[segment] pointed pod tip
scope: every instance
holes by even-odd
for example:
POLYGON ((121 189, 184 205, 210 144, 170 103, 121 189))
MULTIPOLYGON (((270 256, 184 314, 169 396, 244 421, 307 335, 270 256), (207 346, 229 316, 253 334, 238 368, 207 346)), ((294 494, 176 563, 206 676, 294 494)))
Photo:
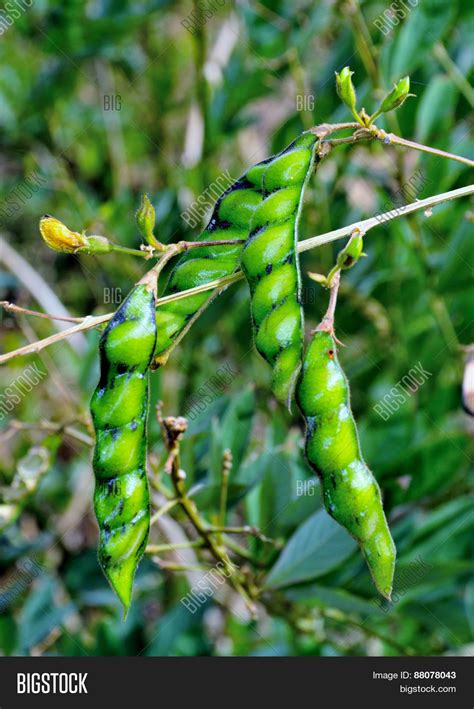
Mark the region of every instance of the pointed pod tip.
POLYGON ((383 579, 383 584, 375 578, 373 570, 369 565, 369 569, 371 573, 373 582, 378 593, 386 600, 391 603, 392 602, 393 580, 383 579))
POLYGON ((396 550, 394 543, 385 521, 383 533, 374 536, 363 545, 361 545, 361 549, 365 558, 376 589, 387 601, 391 602, 395 570, 396 550))
POLYGON ((123 620, 125 620, 127 616, 131 603, 133 583, 133 574, 126 574, 123 569, 116 570, 118 569, 105 568, 102 566, 107 579, 114 592, 123 606, 123 620))

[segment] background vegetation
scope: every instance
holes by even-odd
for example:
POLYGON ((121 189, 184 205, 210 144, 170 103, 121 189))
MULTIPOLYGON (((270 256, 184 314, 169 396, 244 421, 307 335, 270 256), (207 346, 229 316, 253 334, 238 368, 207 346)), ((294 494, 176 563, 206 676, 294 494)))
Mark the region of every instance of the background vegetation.
MULTIPOLYGON (((181 602, 198 576, 162 568, 149 556, 140 565, 132 608, 126 621, 96 562, 97 529, 91 508, 92 478, 88 440, 88 401, 98 379, 97 331, 59 343, 40 354, 16 359, 0 370, 0 393, 8 398, 7 388, 32 364, 46 373, 2 421, 0 473, 3 504, 22 513, 0 529, 0 654, 179 655, 257 655, 474 654, 474 512, 472 450, 473 422, 461 409, 463 355, 458 346, 474 341, 472 218, 467 199, 458 201, 379 226, 366 239, 367 258, 345 276, 336 318, 342 361, 352 385, 352 400, 366 458, 380 483, 399 555, 393 605, 379 603, 361 556, 342 530, 335 530, 321 507, 319 491, 303 459, 301 419, 284 411, 269 395, 269 369, 252 348, 247 288, 241 283, 228 289, 201 318, 163 370, 153 376, 152 401, 163 400, 165 415, 188 415, 189 428, 182 445, 182 464, 200 510, 214 520, 218 506, 222 453, 228 447, 233 453, 228 524, 256 524, 277 546, 248 537, 235 537, 257 564, 268 588, 257 620, 251 620, 239 597, 225 585, 192 614, 181 602), (418 362, 431 376, 386 418, 373 409, 418 362), (233 373, 217 386, 213 378, 221 368, 233 373), (12 428, 13 417, 32 428, 12 428)), ((460 155, 471 156, 473 10, 468 2, 425 0, 398 22, 379 19, 389 6, 380 1, 356 2, 204 2, 200 24, 192 2, 71 1, 36 0, 2 35, 0 46, 0 217, 3 236, 51 288, 72 316, 112 311, 146 267, 142 260, 120 255, 101 257, 60 255, 48 250, 38 234, 38 218, 50 212, 75 229, 106 236, 123 245, 139 248, 134 216, 142 192, 148 192, 157 211, 158 235, 164 242, 197 236, 198 229, 189 229, 182 213, 222 172, 237 177, 247 166, 285 147, 304 127, 350 119, 334 90, 334 72, 350 64, 362 104, 370 111, 395 80, 409 73, 415 95, 382 126, 396 133, 460 155)), ((407 201, 467 185, 468 167, 436 157, 372 143, 337 147, 309 184, 301 229, 303 239, 397 207, 408 180, 418 174, 416 191, 407 201)), ((22 264, 0 270, 0 297, 36 310, 41 304, 57 314, 46 288, 25 276, 22 264)), ((55 331, 51 321, 2 312, 1 347, 6 352, 55 331)), ((307 329, 315 325, 326 308, 328 294, 306 278, 304 292, 307 329)), ((180 540, 189 527, 175 509, 154 527, 153 543, 180 540)), ((303 271, 328 272, 341 242, 307 252, 302 260, 303 271)), ((154 415, 150 416, 151 466, 161 470, 165 454, 154 415)), ((178 564, 185 553, 161 556, 178 564)))

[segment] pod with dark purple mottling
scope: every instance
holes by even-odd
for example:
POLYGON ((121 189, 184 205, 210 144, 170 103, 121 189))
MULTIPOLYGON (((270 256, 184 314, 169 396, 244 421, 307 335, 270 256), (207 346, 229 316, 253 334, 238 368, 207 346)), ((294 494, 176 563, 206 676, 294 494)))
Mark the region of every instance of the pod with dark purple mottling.
POLYGON ((94 506, 99 528, 98 556, 103 571, 127 612, 131 599, 134 575, 147 543, 150 522, 149 495, 146 471, 146 435, 148 404, 148 370, 154 351, 156 339, 155 296, 145 285, 139 284, 134 288, 107 325, 100 339, 100 380, 91 400, 91 411, 96 432, 93 466, 96 480, 94 506))
POLYGON ((301 365, 303 346, 303 314, 300 296, 300 275, 297 248, 299 219, 306 185, 313 168, 317 136, 309 131, 301 135, 283 151, 268 161, 263 174, 263 201, 256 207, 251 221, 249 237, 242 252, 241 265, 249 284, 251 295, 251 310, 256 348, 273 369, 272 388, 275 396, 289 406, 297 376, 301 365))
MULTIPOLYGON (((253 166, 224 192, 217 200, 207 227, 200 235, 196 241, 245 240, 248 235, 252 216, 255 209, 262 201, 261 193, 263 172, 268 159, 253 166)), ((186 290, 232 274, 238 269, 242 245, 238 244, 214 246, 205 246, 187 251, 179 260, 171 274, 162 296, 166 296, 186 290)), ((209 292, 203 292, 159 306, 156 313, 157 329, 157 339, 153 367, 157 368, 166 362, 169 350, 191 320, 197 317, 200 310, 211 297, 209 292)))

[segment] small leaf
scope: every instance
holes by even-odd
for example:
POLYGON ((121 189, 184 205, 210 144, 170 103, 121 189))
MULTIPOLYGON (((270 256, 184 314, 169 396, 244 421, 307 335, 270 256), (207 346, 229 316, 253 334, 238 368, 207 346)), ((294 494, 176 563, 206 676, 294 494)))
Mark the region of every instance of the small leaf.
POLYGON ((259 515, 257 525, 270 537, 278 536, 282 529, 282 517, 294 496, 296 488, 295 481, 295 474, 287 454, 283 454, 280 450, 274 450, 268 459, 259 490, 259 515))
POLYGON ((325 510, 319 510, 306 521, 295 533, 288 542, 266 580, 266 588, 277 588, 316 578, 334 569, 352 554, 356 546, 355 541, 329 516, 325 510))
POLYGON ((435 136, 442 135, 452 123, 458 94, 458 90, 455 84, 447 77, 443 75, 436 75, 431 80, 426 89, 423 93, 418 108, 416 118, 416 141, 425 142, 435 136))

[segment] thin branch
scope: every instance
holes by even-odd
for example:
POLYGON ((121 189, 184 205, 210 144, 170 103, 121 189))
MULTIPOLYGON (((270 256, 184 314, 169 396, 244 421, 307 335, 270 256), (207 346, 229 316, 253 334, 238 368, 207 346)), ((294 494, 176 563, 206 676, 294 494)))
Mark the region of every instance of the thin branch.
POLYGON ((340 281, 340 272, 338 269, 333 276, 330 291, 330 295, 328 307, 324 316, 321 322, 315 330, 329 332, 334 338, 334 320, 340 281))
POLYGON ((150 527, 161 517, 166 514, 178 504, 180 500, 173 498, 165 504, 153 514, 150 520, 150 527))
POLYGON ((219 240, 197 241, 184 241, 178 242, 181 246, 183 252, 194 248, 205 247, 222 246, 237 245, 245 243, 246 239, 223 239, 219 240))
MULTIPOLYGON (((425 210, 445 202, 474 194, 474 184, 463 187, 402 206, 381 214, 326 233, 304 240, 298 244, 298 253, 304 252, 350 235, 357 227, 366 234, 371 229, 381 224, 421 210, 425 210)), ((86 316, 81 323, 64 331, 0 356, 0 364, 6 362, 15 357, 38 352, 51 344, 75 334, 99 326, 112 318, 113 312, 99 316, 86 316)), ((157 299, 156 306, 186 298, 196 294, 217 288, 222 288, 243 278, 242 272, 238 271, 232 274, 187 290, 157 299)))
POLYGON ((332 124, 320 124, 308 130, 321 138, 324 138, 328 135, 332 133, 340 130, 353 129, 357 130, 361 128, 360 122, 342 122, 344 123, 332 124))
POLYGON ((430 147, 398 136, 392 133, 387 133, 375 126, 371 126, 371 130, 375 136, 381 140, 386 144, 395 144, 415 150, 435 155, 456 161, 474 168, 474 161, 464 157, 454 154, 435 148, 430 147))
POLYGON ((230 538, 225 538, 224 541, 226 546, 230 549, 235 553, 256 565, 256 561, 251 553, 246 549, 236 542, 230 538))
POLYGON ((8 301, 0 301, 0 307, 9 312, 22 313, 20 314, 30 315, 50 320, 57 320, 67 322, 83 322, 84 318, 82 317, 73 317, 69 316, 53 315, 37 311, 22 307, 8 301))
POLYGON ((226 519, 229 478, 232 467, 233 459, 231 449, 225 449, 223 453, 223 458, 221 472, 221 487, 219 517, 219 525, 224 527, 226 519))
POLYGON ((198 539, 196 540, 191 540, 187 542, 181 542, 170 544, 164 544, 158 545, 148 544, 145 550, 145 553, 150 554, 158 554, 172 551, 181 549, 202 547, 204 543, 204 539, 198 539))
POLYGON ((400 644, 396 639, 391 636, 390 637, 382 633, 378 630, 372 627, 370 627, 350 616, 337 610, 331 610, 319 609, 319 611, 324 618, 343 624, 349 624, 359 629, 367 635, 371 635, 377 638, 396 649, 401 655, 407 655, 412 656, 418 654, 413 648, 400 644))
POLYGON ((176 572, 209 572, 211 568, 210 566, 207 567, 205 566, 181 564, 165 560, 159 559, 157 564, 163 569, 176 572))
POLYGON ((0 435, 0 440, 6 440, 16 433, 23 430, 37 430, 54 433, 63 433, 69 437, 74 439, 88 446, 94 445, 94 439, 88 435, 78 430, 71 425, 44 421, 31 424, 16 420, 12 420, 6 430, 0 435))
POLYGON ((326 233, 322 235, 309 238, 303 241, 298 244, 298 252, 304 252, 341 238, 348 236, 357 228, 365 234, 370 230, 379 225, 384 223, 421 210, 426 210, 445 202, 474 194, 474 185, 469 185, 454 190, 420 200, 403 206, 397 207, 390 211, 381 214, 326 233))
POLYGON ((396 144, 414 150, 431 154, 448 159, 456 161, 474 168, 474 161, 464 157, 435 148, 421 144, 417 142, 408 140, 393 133, 388 133, 372 124, 369 128, 359 128, 357 132, 350 136, 344 138, 323 140, 322 142, 330 148, 347 144, 354 144, 362 140, 372 140, 376 138, 382 141, 387 145, 396 144))
MULTIPOLYGON (((151 366, 152 369, 156 369, 165 365, 167 362, 171 354, 184 338, 192 327, 202 314, 217 297, 228 287, 229 283, 228 283, 223 286, 217 287, 209 297, 200 307, 188 321, 185 326, 173 340, 172 344, 153 359, 151 366)), ((236 282, 237 278, 229 282, 236 282)), ((240 272, 237 276, 241 277, 240 272)))
POLYGON ((148 260, 154 256, 149 250, 139 250, 123 246, 109 242, 111 247, 112 247, 109 253, 120 253, 128 255, 135 256, 148 260))
POLYGON ((224 549, 219 546, 212 537, 199 515, 194 502, 187 496, 184 481, 185 479, 180 468, 179 442, 182 435, 186 429, 187 424, 186 419, 179 417, 178 418, 170 417, 163 419, 158 411, 160 424, 166 433, 170 455, 166 466, 169 470, 176 495, 180 505, 199 535, 200 535, 216 560, 222 562, 231 578, 234 572, 233 566, 224 549))
POLYGON ((187 420, 182 417, 171 417, 163 418, 161 411, 161 403, 157 407, 157 416, 169 454, 165 469, 170 475, 176 495, 182 509, 203 541, 203 545, 207 547, 216 561, 222 564, 226 572, 229 581, 244 600, 249 611, 254 615, 256 611, 247 589, 242 585, 241 576, 237 568, 231 561, 226 550, 213 536, 198 511, 195 503, 187 495, 185 483, 185 474, 180 467, 180 440, 187 427, 187 420))
POLYGON ((185 242, 180 242, 176 244, 171 244, 161 256, 157 263, 147 272, 142 277, 138 282, 138 283, 146 286, 148 290, 153 291, 156 301, 157 293, 157 284, 159 276, 167 263, 178 254, 179 254, 183 251, 182 244, 185 242))
POLYGON ((211 533, 218 533, 242 535, 249 535, 254 536, 264 542, 274 544, 276 545, 276 541, 264 535, 257 527, 249 526, 234 527, 230 526, 213 526, 206 529, 211 533))
POLYGON ((367 132, 363 133, 365 134, 356 139, 355 134, 344 138, 336 139, 332 139, 324 140, 323 143, 331 147, 347 144, 353 144, 359 140, 368 139, 374 139, 374 137, 367 132))
POLYGON ((89 316, 85 317, 82 322, 69 329, 64 330, 34 343, 31 343, 16 350, 0 356, 0 363, 6 362, 14 357, 20 356, 28 354, 36 353, 60 340, 70 337, 75 334, 95 327, 111 319, 112 313, 95 317, 89 316))

